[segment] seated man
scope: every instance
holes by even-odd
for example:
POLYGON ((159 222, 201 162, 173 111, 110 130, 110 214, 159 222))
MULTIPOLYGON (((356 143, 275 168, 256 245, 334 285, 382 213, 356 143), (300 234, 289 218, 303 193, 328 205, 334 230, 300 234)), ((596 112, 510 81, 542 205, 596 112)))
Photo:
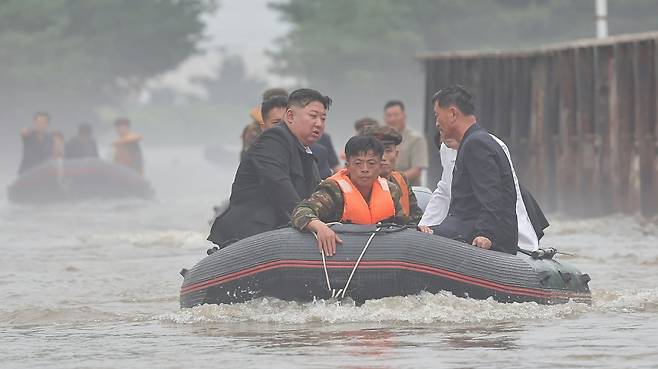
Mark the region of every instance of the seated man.
MULTIPOLYGON (((526 249, 537 250, 539 246, 539 240, 543 235, 543 231, 548 225, 546 218, 531 194, 520 185, 515 173, 509 150, 504 142, 495 136, 491 135, 506 153, 513 173, 517 198, 516 209, 519 239, 518 246, 526 249)), ((431 226, 440 224, 447 215, 451 197, 452 174, 459 144, 452 139, 444 143, 438 143, 443 172, 440 180, 427 205, 419 226, 431 226)))
POLYGON ((358 224, 373 224, 392 221, 399 224, 404 224, 408 223, 408 217, 404 215, 400 201, 401 192, 398 186, 379 176, 384 149, 382 145, 376 138, 367 136, 354 136, 346 143, 345 152, 347 161, 346 168, 320 183, 317 190, 307 199, 301 202, 293 211, 291 223, 294 227, 300 230, 307 229, 317 234, 319 250, 329 256, 335 255, 336 243, 342 243, 339 237, 324 223, 331 222, 338 222, 358 224))
POLYGON ((402 141, 402 137, 400 133, 391 127, 385 126, 379 126, 377 127, 370 127, 361 131, 361 134, 377 138, 382 144, 384 148, 384 152, 382 158, 380 176, 394 183, 400 188, 402 195, 400 201, 405 215, 409 217, 411 224, 417 224, 423 215, 423 211, 418 206, 416 197, 408 180, 404 174, 395 170, 395 166, 398 155, 397 147, 402 141))
POLYGON ((93 137, 91 124, 83 123, 78 128, 78 134, 67 142, 65 146, 65 151, 64 155, 66 159, 73 159, 89 157, 99 158, 99 156, 96 142, 93 137))
POLYGON ((325 128, 326 111, 331 104, 331 99, 312 89, 300 89, 290 93, 283 121, 262 133, 246 153, 237 170, 233 184, 228 209, 214 221, 208 240, 222 247, 240 239, 287 225, 290 220, 290 215, 295 206, 312 194, 320 180, 318 168, 310 147, 314 143, 322 136, 325 128))
POLYGON ((476 122, 473 99, 470 93, 460 86, 452 86, 438 91, 432 98, 437 126, 444 141, 454 140, 459 146, 452 176, 451 193, 451 200, 447 216, 438 226, 432 227, 434 233, 450 238, 462 240, 481 248, 516 254, 518 242, 518 227, 516 211, 516 202, 517 198, 513 173, 507 156, 502 148, 486 130, 476 122))

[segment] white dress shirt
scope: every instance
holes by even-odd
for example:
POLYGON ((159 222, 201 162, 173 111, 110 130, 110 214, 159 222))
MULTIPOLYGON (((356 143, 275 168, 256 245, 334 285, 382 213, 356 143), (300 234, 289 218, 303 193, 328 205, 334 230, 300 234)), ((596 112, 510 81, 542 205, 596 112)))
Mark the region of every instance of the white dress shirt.
MULTIPOLYGON (((431 196, 419 225, 430 226, 441 224, 447 215, 450 204, 451 194, 452 174, 454 167, 457 154, 457 150, 451 149, 442 143, 440 149, 441 162, 443 169, 442 177, 438 183, 436 189, 431 196)), ((537 236, 528 216, 526 208, 521 195, 519 184, 511 159, 509 150, 504 142, 493 135, 491 135, 500 145, 504 151, 509 161, 513 176, 517 196, 516 209, 519 237, 518 236, 519 247, 534 250, 538 249, 539 243, 537 236)))

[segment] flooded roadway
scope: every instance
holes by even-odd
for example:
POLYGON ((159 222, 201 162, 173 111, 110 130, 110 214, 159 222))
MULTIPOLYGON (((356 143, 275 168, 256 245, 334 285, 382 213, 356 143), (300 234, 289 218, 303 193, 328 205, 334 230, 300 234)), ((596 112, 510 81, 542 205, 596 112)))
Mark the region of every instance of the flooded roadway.
MULTIPOLYGON (((192 266, 205 255, 210 208, 228 195, 236 163, 229 160, 223 167, 206 163, 201 148, 160 149, 147 149, 147 174, 157 193, 157 201, 102 201, 41 207, 8 204, 6 198, 0 199, 0 333, 0 367, 5 368, 213 368, 217 367, 292 368, 414 368, 527 367, 658 368, 658 238, 658 225, 629 216, 613 215, 593 220, 572 220, 552 217, 552 224, 543 243, 577 255, 563 258, 592 276, 593 306, 573 303, 557 306, 541 306, 533 303, 511 304, 461 299, 447 294, 389 298, 370 302, 358 307, 349 302, 319 302, 303 304, 266 299, 230 306, 208 306, 179 310, 180 268, 192 266)), ((9 185, 16 169, 7 163, 0 168, 0 184, 9 185)))

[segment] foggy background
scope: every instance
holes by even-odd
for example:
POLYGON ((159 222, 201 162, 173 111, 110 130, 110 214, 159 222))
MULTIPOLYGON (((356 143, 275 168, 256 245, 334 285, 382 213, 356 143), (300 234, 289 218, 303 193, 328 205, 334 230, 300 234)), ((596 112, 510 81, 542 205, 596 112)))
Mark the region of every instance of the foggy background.
MULTIPOLYGON (((415 55, 450 51, 535 48, 543 44, 595 36, 595 0, 0 0, 0 187, 3 192, 16 177, 21 155, 21 127, 30 127, 35 111, 48 111, 52 118, 50 127, 71 138, 82 121, 93 125, 102 158, 111 159, 115 118, 130 117, 135 132, 143 134, 144 176, 156 191, 155 199, 100 199, 68 203, 13 204, 0 193, 0 333, 0 368, 162 368, 187 367, 349 368, 358 367, 386 368, 475 367, 520 367, 529 357, 536 368, 575 367, 655 367, 658 360, 658 223, 620 213, 587 220, 553 216, 543 244, 572 254, 559 257, 592 276, 593 307, 572 302, 564 305, 508 304, 459 298, 448 294, 391 297, 359 306, 321 301, 305 304, 265 298, 245 304, 180 309, 181 268, 190 268, 206 255, 212 207, 228 197, 238 161, 241 131, 251 120, 248 111, 259 104, 262 91, 270 87, 313 87, 334 98, 326 126, 338 151, 353 132, 354 120, 368 115, 382 121, 384 102, 399 98, 407 104, 408 125, 422 131, 427 104, 423 70, 415 55), (214 162, 206 159, 207 148, 219 154, 214 162)), ((658 0, 608 0, 609 34, 658 30, 658 0)))
MULTIPOLYGON (((17 167, 20 156, 19 128, 30 125, 34 111, 47 111, 52 115, 51 130, 61 130, 68 139, 80 122, 91 122, 99 138, 102 153, 109 151, 113 120, 120 115, 131 119, 135 130, 145 135, 146 159, 149 145, 223 145, 234 151, 240 144, 239 134, 249 121, 248 110, 260 103, 260 95, 267 87, 312 87, 335 99, 326 126, 339 150, 352 133, 354 120, 368 115, 382 121, 382 106, 387 99, 402 99, 407 105, 408 125, 421 130, 425 100, 421 64, 413 57, 420 53, 476 49, 510 49, 532 47, 551 42, 595 37, 594 1, 534 0, 413 0, 409 1, 381 0, 339 1, 305 0, 276 1, 266 0, 101 1, 97 0, 0 0, 0 142, 3 160, 17 167)), ((611 0, 608 5, 610 35, 658 29, 658 3, 654 0, 611 0)))

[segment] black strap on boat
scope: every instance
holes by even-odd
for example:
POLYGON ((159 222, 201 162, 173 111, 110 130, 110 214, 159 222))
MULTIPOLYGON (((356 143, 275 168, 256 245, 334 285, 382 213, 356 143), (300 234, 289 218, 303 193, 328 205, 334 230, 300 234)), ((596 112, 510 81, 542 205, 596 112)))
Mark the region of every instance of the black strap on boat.
POLYGON ((518 251, 535 259, 540 260, 552 260, 555 255, 559 254, 571 256, 575 256, 572 254, 566 253, 558 251, 555 247, 549 247, 544 249, 540 248, 536 250, 528 250, 517 247, 518 251))
POLYGON ((402 231, 408 229, 417 228, 414 226, 406 225, 402 225, 394 223, 382 223, 371 225, 363 225, 345 224, 339 222, 327 223, 330 228, 331 227, 334 232, 340 234, 370 234, 376 231, 379 233, 394 233, 402 231))

